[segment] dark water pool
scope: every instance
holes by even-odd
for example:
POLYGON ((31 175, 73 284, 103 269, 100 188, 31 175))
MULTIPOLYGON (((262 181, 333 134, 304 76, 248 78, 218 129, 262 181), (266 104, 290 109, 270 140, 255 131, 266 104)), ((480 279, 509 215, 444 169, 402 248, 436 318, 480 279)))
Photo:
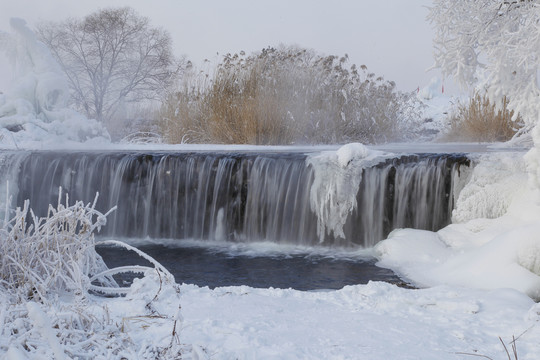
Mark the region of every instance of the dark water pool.
MULTIPOLYGON (((296 254, 292 255, 260 256, 232 255, 228 253, 204 248, 182 247, 170 247, 152 244, 137 247, 164 265, 174 275, 177 282, 207 286, 211 288, 226 286, 246 285, 251 287, 264 288, 291 288, 300 290, 339 289, 347 285, 364 284, 370 281, 384 281, 399 284, 403 283, 392 271, 375 266, 375 260, 370 258, 362 259, 342 259, 319 255, 308 255, 296 254)), ((97 250, 109 267, 129 265, 150 265, 146 261, 134 253, 117 247, 101 246, 97 250)))

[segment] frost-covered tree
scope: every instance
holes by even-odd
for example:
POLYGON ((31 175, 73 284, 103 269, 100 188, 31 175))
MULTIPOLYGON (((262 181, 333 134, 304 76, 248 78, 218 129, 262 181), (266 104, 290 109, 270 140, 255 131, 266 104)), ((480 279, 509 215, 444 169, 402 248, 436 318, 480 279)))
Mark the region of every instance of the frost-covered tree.
POLYGON ((148 18, 139 15, 128 7, 99 10, 81 19, 69 19, 65 21, 43 23, 38 26, 37 32, 40 39, 49 47, 67 75, 74 102, 79 110, 83 111, 90 117, 105 121, 110 120, 121 104, 157 98, 174 80, 174 76, 178 69, 178 65, 172 52, 171 38, 167 31, 151 26, 148 18))
POLYGON ((461 84, 474 86, 486 90, 491 100, 500 101, 505 96, 509 97, 508 109, 514 110, 514 116, 521 115, 525 124, 525 131, 531 131, 535 147, 528 155, 531 166, 532 181, 540 186, 540 129, 538 125, 540 118, 540 2, 536 0, 484 0, 480 1, 460 0, 434 0, 434 4, 427 18, 435 25, 437 32, 434 40, 435 48, 435 66, 440 67, 445 75, 452 76, 461 84))
POLYGON ((446 76, 453 76, 460 84, 486 89, 491 98, 497 100, 506 96, 510 98, 509 108, 523 115, 529 129, 537 123, 539 112, 539 98, 538 67, 540 63, 540 2, 533 0, 517 0, 513 1, 491 0, 476 1, 460 0, 435 0, 427 18, 436 26, 435 49, 435 65, 441 69, 446 76))

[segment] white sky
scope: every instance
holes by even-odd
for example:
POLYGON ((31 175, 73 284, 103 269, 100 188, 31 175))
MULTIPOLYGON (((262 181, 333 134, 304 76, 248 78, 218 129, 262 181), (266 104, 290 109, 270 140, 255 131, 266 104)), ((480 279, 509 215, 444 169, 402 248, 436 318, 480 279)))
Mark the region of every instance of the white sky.
MULTIPOLYGON (((359 65, 365 64, 370 71, 396 82, 400 90, 411 91, 428 84, 431 78, 439 74, 435 71, 425 72, 432 64, 432 37, 434 32, 431 26, 425 19, 431 0, 329 0, 280 0, 266 1, 244 0, 210 0, 206 1, 168 0, 94 0, 90 1, 58 0, 0 0, 0 30, 9 31, 9 17, 19 17, 25 19, 31 27, 40 20, 60 20, 70 17, 82 17, 100 8, 112 6, 131 6, 140 14, 150 18, 152 25, 167 29, 172 35, 175 52, 186 56, 199 66, 204 59, 218 60, 216 53, 223 54, 243 50, 249 53, 282 43, 294 44, 313 49, 324 54, 349 55, 351 63, 359 65)), ((0 87, 6 83, 9 72, 0 70, 0 87)), ((6 68, 6 59, 0 59, 0 67, 6 68)))

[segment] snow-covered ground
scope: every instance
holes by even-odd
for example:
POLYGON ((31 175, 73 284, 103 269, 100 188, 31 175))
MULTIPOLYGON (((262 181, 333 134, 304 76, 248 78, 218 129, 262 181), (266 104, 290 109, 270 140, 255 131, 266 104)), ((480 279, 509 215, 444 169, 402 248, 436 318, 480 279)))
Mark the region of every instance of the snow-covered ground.
POLYGON ((516 344, 521 359, 537 359, 540 352, 538 318, 539 307, 529 298, 520 292, 507 289, 485 291, 444 286, 421 290, 410 290, 379 282, 360 286, 349 286, 337 291, 325 292, 300 292, 295 290, 257 289, 243 287, 221 288, 213 290, 187 285, 182 286, 183 325, 181 335, 181 340, 203 350, 207 358, 226 359, 460 359, 469 357, 458 353, 489 356, 495 359, 505 357, 499 336, 507 343, 521 335, 516 344))
MULTIPOLYGON (((288 289, 258 289, 241 286, 211 289, 181 284, 179 298, 173 287, 164 287, 152 304, 154 314, 149 314, 147 306, 158 292, 159 281, 154 276, 133 285, 134 294, 123 298, 89 300, 85 306, 70 307, 68 302, 60 303, 55 308, 29 301, 27 309, 19 307, 20 320, 2 324, 3 332, 0 338, 1 349, 6 359, 36 359, 53 358, 56 349, 66 349, 68 355, 78 345, 83 349, 85 344, 61 347, 54 339, 62 337, 60 329, 53 327, 76 311, 82 311, 96 323, 93 330, 102 328, 101 332, 86 334, 91 340, 103 342, 102 352, 86 352, 88 358, 253 359, 464 359, 481 355, 496 359, 507 358, 499 336, 509 349, 515 336, 519 359, 537 359, 540 352, 539 335, 540 306, 521 292, 509 289, 481 290, 451 286, 440 286, 417 290, 406 289, 380 282, 351 286, 335 291, 304 292, 288 289), (38 349, 31 353, 24 350, 29 344, 38 349), (118 344, 124 344, 122 351, 116 352, 118 344), (176 315, 180 306, 180 316, 176 315)), ((12 309, 3 304, 3 316, 12 309)), ((79 358, 86 358, 83 350, 78 352, 79 358)))

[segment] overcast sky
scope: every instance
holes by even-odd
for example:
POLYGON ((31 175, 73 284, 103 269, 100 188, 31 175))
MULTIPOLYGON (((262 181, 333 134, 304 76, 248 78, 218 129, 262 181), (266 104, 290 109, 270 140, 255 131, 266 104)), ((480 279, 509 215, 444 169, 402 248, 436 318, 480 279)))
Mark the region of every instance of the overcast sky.
MULTIPOLYGON (((172 35, 175 52, 179 55, 185 55, 196 64, 201 64, 205 58, 215 62, 220 57, 216 55, 243 50, 249 53, 282 43, 293 44, 314 49, 322 54, 349 55, 351 63, 359 65, 365 64, 370 71, 396 82, 400 90, 411 91, 426 85, 432 77, 439 75, 436 71, 425 72, 433 64, 432 51, 432 37, 434 32, 431 26, 425 19, 431 0, 325 0, 275 0, 271 1, 237 0, 188 1, 184 0, 103 0, 82 1, 66 0, 0 0, 0 30, 9 31, 9 17, 19 17, 25 19, 31 27, 41 20, 60 20, 70 17, 82 17, 100 8, 111 6, 131 6, 140 14, 150 18, 152 25, 167 29, 172 35)), ((6 72, 0 72, 0 85, 5 82, 6 72)))

